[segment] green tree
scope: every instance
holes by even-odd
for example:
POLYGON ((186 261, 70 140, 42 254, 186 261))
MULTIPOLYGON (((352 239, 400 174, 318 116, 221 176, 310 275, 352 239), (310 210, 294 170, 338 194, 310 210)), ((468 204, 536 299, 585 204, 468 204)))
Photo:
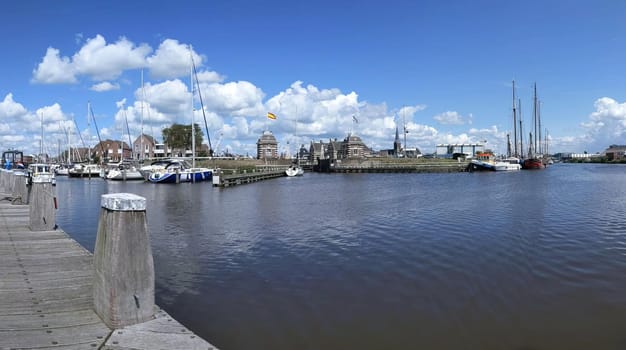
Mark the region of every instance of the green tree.
MULTIPOLYGON (((162 133, 163 139, 166 144, 173 149, 178 149, 183 150, 192 148, 191 128, 191 124, 185 125, 175 123, 171 127, 162 129, 162 133)), ((202 144, 203 140, 203 134, 198 124, 194 122, 196 148, 199 149, 198 146, 202 144)))

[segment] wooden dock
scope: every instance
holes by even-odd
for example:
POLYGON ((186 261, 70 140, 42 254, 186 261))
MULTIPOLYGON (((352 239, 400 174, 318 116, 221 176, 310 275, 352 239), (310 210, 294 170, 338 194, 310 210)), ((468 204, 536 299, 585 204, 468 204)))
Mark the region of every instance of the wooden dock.
POLYGON ((260 171, 247 172, 243 172, 232 174, 225 174, 224 172, 218 171, 213 174, 213 186, 220 187, 230 187, 238 185, 251 183, 286 176, 285 170, 287 169, 287 165, 283 167, 277 167, 260 171))
POLYGON ((93 255, 60 229, 33 232, 29 227, 29 205, 11 205, 12 196, 0 189, 0 349, 105 349, 110 350, 143 349, 214 349, 216 348, 187 329, 162 310, 155 308, 154 315, 149 321, 116 329, 109 329, 94 310, 93 287, 94 272, 93 255))

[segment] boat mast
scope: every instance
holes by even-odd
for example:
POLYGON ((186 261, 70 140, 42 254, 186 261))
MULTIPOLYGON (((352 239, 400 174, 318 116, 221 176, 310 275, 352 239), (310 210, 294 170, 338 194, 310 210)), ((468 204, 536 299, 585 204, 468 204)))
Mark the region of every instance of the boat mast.
POLYGON ((514 152, 513 156, 515 157, 519 157, 518 151, 517 130, 517 120, 515 90, 515 82, 513 79, 512 84, 512 99, 513 107, 512 105, 513 111, 513 122, 514 148, 514 152))
POLYGON ((143 68, 141 71, 141 83, 142 95, 140 111, 141 127, 140 126, 141 131, 140 136, 140 161, 143 162, 144 158, 144 148, 143 144, 144 132, 143 115, 144 103, 144 98, 143 94, 144 88, 144 81, 143 68))
POLYGON ((192 150, 192 168, 195 168, 195 138, 194 115, 194 94, 195 88, 194 90, 193 71, 193 53, 191 45, 189 46, 190 54, 190 77, 191 99, 191 128, 192 150))
POLYGON ((524 154, 523 149, 524 151, 523 142, 523 137, 522 118, 522 108, 521 99, 518 99, 519 113, 519 133, 520 141, 519 139, 520 147, 520 158, 524 158, 524 154))
POLYGON ((541 111, 541 102, 539 99, 537 102, 537 110, 538 130, 538 135, 537 133, 538 139, 538 148, 539 146, 538 153, 542 155, 543 155, 545 151, 544 150, 542 138, 541 111))
POLYGON ((403 158, 406 158, 406 146, 407 148, 406 141, 406 136, 408 132, 407 129, 405 117, 405 113, 406 109, 404 107, 403 110, 403 127, 404 141, 403 158))
POLYGON ((531 136, 531 142, 534 146, 533 151, 533 157, 537 150, 537 120, 537 106, 538 108, 537 96, 536 83, 534 83, 534 93, 533 112, 533 116, 534 134, 531 133, 531 135, 535 135, 534 136, 534 140, 531 136))
MULTIPOLYGON (((43 158, 44 150, 43 142, 44 136, 43 119, 44 115, 42 110, 41 115, 41 132, 40 149, 40 153, 39 157, 42 158, 43 158)), ((43 162, 41 158, 39 162, 43 162)))

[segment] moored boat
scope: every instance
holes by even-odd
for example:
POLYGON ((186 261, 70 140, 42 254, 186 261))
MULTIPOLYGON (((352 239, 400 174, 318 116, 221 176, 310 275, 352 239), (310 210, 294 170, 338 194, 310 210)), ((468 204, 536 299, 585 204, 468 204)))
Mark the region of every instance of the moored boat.
POLYGON ((304 170, 300 166, 296 164, 291 164, 285 171, 286 175, 289 177, 297 176, 301 176, 304 175, 304 170))
POLYGON ((68 175, 70 177, 100 177, 101 169, 99 165, 95 164, 75 164, 73 168, 69 170, 68 175))
POLYGON ((140 171, 136 167, 129 163, 125 162, 121 162, 117 163, 111 163, 107 165, 107 168, 103 177, 108 180, 122 181, 135 180, 144 180, 144 177, 140 171))
POLYGON ((192 182, 210 181, 212 178, 212 170, 207 168, 189 167, 185 161, 179 160, 172 160, 162 169, 157 169, 152 171, 148 177, 148 181, 155 183, 169 183, 192 182))
POLYGON ((533 170, 542 169, 546 168, 546 166, 542 160, 543 159, 535 158, 528 158, 523 161, 522 168, 526 170, 533 170))
POLYGON ((51 170, 51 166, 49 164, 37 163, 32 163, 34 164, 29 164, 28 168, 28 172, 29 182, 50 182, 54 185, 56 185, 55 173, 51 170))

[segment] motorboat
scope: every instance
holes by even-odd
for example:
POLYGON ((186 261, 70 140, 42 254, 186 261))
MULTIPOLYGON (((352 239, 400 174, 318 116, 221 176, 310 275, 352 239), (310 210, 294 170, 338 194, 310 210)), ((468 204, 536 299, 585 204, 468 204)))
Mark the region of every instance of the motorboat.
POLYGON ((149 181, 155 183, 169 183, 192 182, 212 181, 212 169, 206 168, 190 167, 186 161, 182 160, 170 160, 164 167, 163 169, 156 169, 151 172, 148 178, 149 181))
POLYGON ((300 166, 296 164, 291 164, 285 171, 286 175, 289 177, 297 176, 301 176, 304 175, 304 170, 300 166))
POLYGON ((49 182, 53 184, 51 185, 56 185, 55 173, 51 170, 51 165, 47 164, 39 163, 28 164, 27 172, 29 179, 29 183, 36 182, 49 182))
POLYGON ((120 162, 118 163, 109 163, 105 169, 103 169, 104 174, 101 176, 107 180, 121 181, 138 180, 143 180, 145 179, 141 172, 137 168, 131 164, 127 162, 120 162))
POLYGON ((69 177, 100 177, 101 169, 99 165, 95 164, 75 164, 73 168, 69 169, 68 173, 69 177))

